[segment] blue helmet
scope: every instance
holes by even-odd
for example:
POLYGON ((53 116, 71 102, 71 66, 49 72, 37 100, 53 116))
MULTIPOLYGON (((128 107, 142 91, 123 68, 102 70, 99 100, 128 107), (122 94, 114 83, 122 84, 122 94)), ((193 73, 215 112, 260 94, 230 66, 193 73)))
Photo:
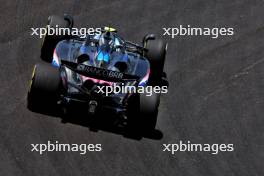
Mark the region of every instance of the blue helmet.
POLYGON ((107 31, 103 33, 102 33, 99 39, 98 53, 97 57, 97 61, 99 61, 105 63, 109 63, 110 61, 110 56, 111 58, 110 54, 113 52, 115 40, 114 36, 111 32, 107 31))

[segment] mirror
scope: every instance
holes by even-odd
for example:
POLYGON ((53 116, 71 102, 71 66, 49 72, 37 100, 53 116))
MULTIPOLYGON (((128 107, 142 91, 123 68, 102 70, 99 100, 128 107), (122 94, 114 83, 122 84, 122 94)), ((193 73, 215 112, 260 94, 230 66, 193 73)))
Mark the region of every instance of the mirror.
POLYGON ((148 34, 144 36, 143 41, 143 45, 145 48, 145 43, 149 40, 154 40, 156 38, 155 35, 156 34, 148 34))

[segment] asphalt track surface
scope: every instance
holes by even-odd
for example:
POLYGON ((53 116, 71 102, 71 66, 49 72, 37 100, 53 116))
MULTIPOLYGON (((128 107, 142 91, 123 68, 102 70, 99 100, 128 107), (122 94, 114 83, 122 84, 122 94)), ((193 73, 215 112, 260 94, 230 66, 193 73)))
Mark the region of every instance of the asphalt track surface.
POLYGON ((264 2, 259 0, 237 0, 233 1, 225 0, 219 1, 215 0, 141 1, 122 1, 118 0, 106 1, 61 1, 7 1, 1 0, 0 5, 0 102, 0 175, 89 175, 93 176, 102 175, 130 175, 203 176, 259 176, 264 175, 264 118, 263 114, 264 104, 264 10, 264 2), (221 37, 215 40, 208 37, 177 37, 176 39, 164 38, 169 44, 166 64, 165 68, 170 82, 169 93, 162 97, 158 119, 157 128, 163 135, 156 138, 145 137, 140 140, 131 139, 120 134, 104 130, 93 132, 87 127, 72 123, 61 123, 61 119, 46 115, 31 112, 26 107, 26 96, 28 83, 33 65, 39 61, 40 47, 40 38, 30 36, 30 27, 43 27, 49 15, 54 14, 61 15, 65 12, 74 15, 76 27, 97 27, 110 24, 118 29, 121 35, 132 41, 140 42, 142 37, 147 33, 163 34, 162 27, 173 27, 181 24, 205 27, 223 26, 235 28, 235 35, 230 37, 221 37), (177 152, 175 156, 163 151, 162 143, 178 143, 180 139, 184 141, 189 140, 193 143, 234 143, 235 152, 224 152, 214 155, 204 152, 177 152), (103 152, 82 154, 75 152, 53 152, 40 155, 35 152, 30 152, 32 143, 47 143, 48 139, 62 143, 101 143, 103 147, 103 152))

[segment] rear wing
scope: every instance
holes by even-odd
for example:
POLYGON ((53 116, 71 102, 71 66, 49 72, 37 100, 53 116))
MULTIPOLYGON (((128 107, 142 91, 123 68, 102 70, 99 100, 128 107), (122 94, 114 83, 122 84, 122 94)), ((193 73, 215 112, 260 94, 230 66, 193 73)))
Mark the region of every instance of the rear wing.
POLYGON ((109 70, 101 68, 90 66, 83 64, 79 64, 74 62, 70 62, 65 60, 61 60, 61 63, 65 65, 68 68, 79 74, 89 77, 95 78, 96 79, 100 79, 106 81, 120 82, 135 81, 139 81, 140 77, 135 75, 131 75, 116 71, 109 70))

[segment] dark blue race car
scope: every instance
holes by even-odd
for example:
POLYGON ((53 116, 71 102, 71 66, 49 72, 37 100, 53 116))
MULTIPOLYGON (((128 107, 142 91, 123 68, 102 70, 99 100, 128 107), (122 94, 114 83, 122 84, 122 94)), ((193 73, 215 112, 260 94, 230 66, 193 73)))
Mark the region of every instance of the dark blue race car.
MULTIPOLYGON (((150 96, 143 92, 134 91, 124 92, 110 92, 106 93, 109 87, 154 87, 163 88, 168 86, 166 75, 163 70, 167 48, 167 44, 161 40, 156 38, 153 34, 149 34, 144 37, 141 45, 126 41, 120 37, 115 29, 110 27, 106 27, 102 29, 100 34, 89 35, 85 38, 77 36, 65 35, 46 35, 42 43, 41 54, 41 58, 45 61, 34 66, 32 77, 28 94, 28 108, 33 111, 37 111, 46 108, 61 109, 66 113, 71 109, 81 109, 87 112, 87 117, 102 113, 113 114, 120 120, 120 124, 130 125, 145 129, 155 129, 157 118, 160 99, 160 93, 152 92, 150 96)), ((53 27, 68 28, 70 31, 73 26, 73 20, 70 16, 66 15, 64 17, 54 16, 50 16, 48 22, 49 27, 53 27)))

